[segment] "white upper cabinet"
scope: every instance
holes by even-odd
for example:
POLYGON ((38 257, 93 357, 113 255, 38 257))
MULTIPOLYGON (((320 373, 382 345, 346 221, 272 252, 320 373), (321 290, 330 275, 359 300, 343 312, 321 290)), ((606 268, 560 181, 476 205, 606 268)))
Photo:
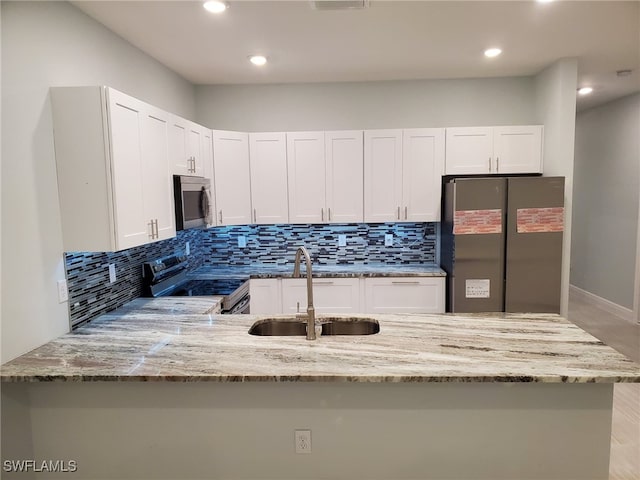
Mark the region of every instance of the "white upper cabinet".
POLYGON ((288 211, 287 156, 286 133, 249 133, 249 147, 252 211, 252 223, 259 224, 275 224, 288 223, 289 219, 288 211))
POLYGON ((204 169, 203 156, 201 150, 202 127, 190 121, 172 114, 171 122, 169 128, 169 159, 171 166, 171 171, 173 175, 204 176, 204 169))
POLYGON ((364 221, 375 223, 399 221, 402 198, 402 130, 396 129, 390 130, 370 130, 364 131, 364 221))
POLYGON ((170 114, 149 105, 145 110, 142 119, 141 135, 143 176, 144 180, 143 184, 145 211, 145 218, 153 218, 155 222, 155 240, 162 240, 174 237, 176 232, 175 227, 175 213, 173 201, 173 184, 169 171, 168 148, 168 131, 170 123, 170 114))
POLYGON ((444 172, 445 143, 445 133, 443 128, 427 128, 423 129, 403 129, 403 179, 401 220, 412 222, 440 221, 441 190, 442 176, 444 172))
POLYGON ((325 152, 325 137, 324 132, 295 132, 286 134, 287 148, 289 210, 289 221, 294 224, 309 223, 324 223, 328 217, 328 212, 325 207, 326 201, 325 179, 326 175, 325 152))
POLYGON ((214 185, 217 217, 217 225, 239 225, 251 223, 251 196, 248 134, 243 132, 237 132, 213 130, 214 185))
POLYGON ((354 131, 335 131, 325 132, 326 187, 326 208, 327 212, 326 221, 333 223, 357 223, 363 221, 363 133, 362 129, 354 131))
POLYGON ((113 89, 102 87, 51 88, 56 159, 65 251, 116 251, 175 236, 174 215, 168 159, 168 136, 169 114, 113 89))
POLYGON ((364 149, 365 167, 364 176, 365 222, 416 222, 440 220, 440 195, 444 161, 444 129, 406 129, 404 130, 381 130, 365 131, 365 145, 364 149))
POLYGON ((447 175, 464 174, 482 174, 491 173, 491 169, 493 160, 493 131, 491 127, 466 127, 462 128, 446 128, 446 166, 445 171, 447 175))
POLYGON ((543 127, 539 125, 531 126, 481 127, 459 127, 446 129, 446 154, 445 171, 447 175, 472 174, 542 173, 542 137, 543 127))
POLYGON ((354 223, 363 221, 363 131, 300 132, 287 133, 288 190, 289 194, 289 217, 291 223, 354 223))
POLYGON ((542 140, 543 126, 506 126, 506 127, 494 127, 494 153, 496 160, 496 166, 495 170, 499 173, 542 173, 542 140))

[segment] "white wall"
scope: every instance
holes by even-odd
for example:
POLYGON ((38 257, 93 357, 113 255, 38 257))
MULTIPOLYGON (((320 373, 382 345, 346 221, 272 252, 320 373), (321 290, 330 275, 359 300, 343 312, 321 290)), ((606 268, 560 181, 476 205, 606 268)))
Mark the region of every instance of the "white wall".
POLYGON ((56 176, 49 87, 68 85, 108 85, 167 110, 192 118, 195 112, 195 93, 192 85, 120 38, 66 2, 6 2, 2 2, 2 246, 2 363, 69 331, 67 303, 58 304, 56 280, 64 278, 63 253, 56 176))
POLYGON ((638 213, 640 185, 640 94, 635 94, 580 113, 577 117, 575 147, 575 170, 572 250, 571 265, 571 284, 628 309, 633 309, 634 293, 639 286, 634 287, 637 249, 638 213))
POLYGON ((493 79, 433 80, 374 82, 256 85, 196 86, 197 121, 211 128, 247 131, 285 131, 394 128, 529 124, 535 122, 535 95, 534 82, 531 76, 493 79))
MULTIPOLYGON (((6 459, 34 458, 76 460, 78 467, 77 473, 45 476, 50 479, 115 480, 165 479, 288 480, 363 480, 472 479, 603 480, 608 478, 613 384, 489 383, 213 382, 152 382, 46 382, 8 385, 3 388, 3 413, 10 421, 3 425, 2 438, 8 438, 6 459), (295 454, 294 430, 311 429, 311 454, 295 454)), ((3 480, 24 480, 27 476, 19 473, 2 475, 3 480)))
POLYGON ((574 148, 577 76, 577 59, 562 59, 547 68, 537 75, 535 82, 537 122, 544 125, 544 176, 565 176, 565 226, 563 242, 563 253, 561 305, 561 315, 566 317, 568 312, 569 278, 570 274, 572 199, 573 193, 574 148))

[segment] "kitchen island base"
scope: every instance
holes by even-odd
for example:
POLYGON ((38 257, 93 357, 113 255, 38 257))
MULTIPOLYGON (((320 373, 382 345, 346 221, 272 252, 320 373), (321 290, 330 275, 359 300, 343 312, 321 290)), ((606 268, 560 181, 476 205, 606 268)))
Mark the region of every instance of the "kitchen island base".
POLYGON ((288 382, 63 382, 3 383, 2 388, 2 461, 23 459, 76 461, 76 473, 11 473, 4 469, 2 479, 72 478, 113 480, 168 479, 474 479, 583 480, 608 478, 613 384, 517 383, 428 383, 288 382), (294 430, 311 430, 311 454, 295 454, 294 430))

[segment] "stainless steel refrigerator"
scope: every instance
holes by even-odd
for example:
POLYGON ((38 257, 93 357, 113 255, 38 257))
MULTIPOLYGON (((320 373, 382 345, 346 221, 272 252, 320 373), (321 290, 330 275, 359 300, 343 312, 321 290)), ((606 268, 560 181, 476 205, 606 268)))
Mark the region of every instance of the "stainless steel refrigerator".
POLYGON ((564 177, 537 177, 494 177, 449 179, 445 185, 441 231, 441 266, 447 273, 447 312, 533 312, 560 313, 560 299, 564 208, 564 177))

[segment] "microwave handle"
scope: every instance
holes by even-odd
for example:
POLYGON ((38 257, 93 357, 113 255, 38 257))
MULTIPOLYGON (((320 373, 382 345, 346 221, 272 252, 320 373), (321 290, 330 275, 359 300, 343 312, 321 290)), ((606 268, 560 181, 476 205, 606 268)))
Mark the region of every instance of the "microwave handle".
POLYGON ((208 225, 212 224, 211 209, 211 200, 209 192, 205 187, 202 187, 201 194, 201 206, 202 212, 206 222, 208 225))

